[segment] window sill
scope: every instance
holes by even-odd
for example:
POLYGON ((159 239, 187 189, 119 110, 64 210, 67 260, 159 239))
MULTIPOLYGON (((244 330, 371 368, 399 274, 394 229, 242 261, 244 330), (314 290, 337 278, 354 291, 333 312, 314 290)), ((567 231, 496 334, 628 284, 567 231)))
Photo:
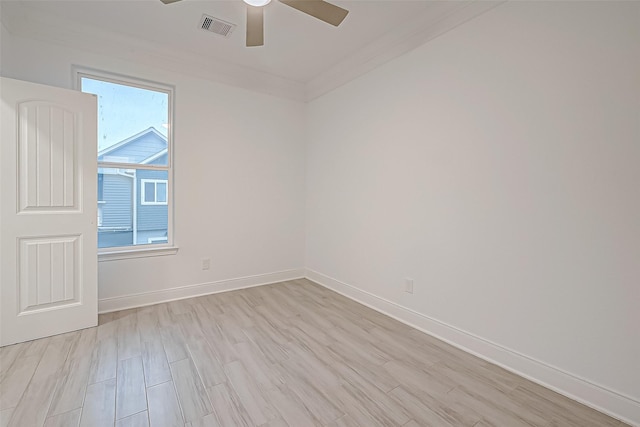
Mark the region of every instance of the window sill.
POLYGON ((98 262, 103 262, 128 259, 143 258, 161 256, 175 255, 178 251, 179 247, 172 247, 150 248, 122 250, 109 252, 98 252, 98 262))

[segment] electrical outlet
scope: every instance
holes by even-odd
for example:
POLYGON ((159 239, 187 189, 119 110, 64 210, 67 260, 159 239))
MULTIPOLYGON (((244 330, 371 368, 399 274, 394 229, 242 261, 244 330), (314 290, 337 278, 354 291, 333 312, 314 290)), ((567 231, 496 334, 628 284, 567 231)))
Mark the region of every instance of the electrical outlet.
POLYGON ((410 278, 406 278, 405 281, 405 292, 412 294, 413 294, 414 284, 414 280, 410 278))
POLYGON ((207 259, 202 259, 202 270, 209 270, 210 268, 210 262, 211 262, 210 258, 205 258, 207 259))

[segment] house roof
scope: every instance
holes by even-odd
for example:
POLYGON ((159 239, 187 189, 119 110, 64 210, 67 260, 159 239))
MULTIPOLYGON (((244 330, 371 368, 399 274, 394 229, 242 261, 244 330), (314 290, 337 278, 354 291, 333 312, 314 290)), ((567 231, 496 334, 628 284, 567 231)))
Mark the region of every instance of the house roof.
POLYGON ((107 162, 111 161, 140 164, 149 164, 163 155, 167 153, 167 138, 152 126, 146 129, 98 152, 98 160, 107 162))

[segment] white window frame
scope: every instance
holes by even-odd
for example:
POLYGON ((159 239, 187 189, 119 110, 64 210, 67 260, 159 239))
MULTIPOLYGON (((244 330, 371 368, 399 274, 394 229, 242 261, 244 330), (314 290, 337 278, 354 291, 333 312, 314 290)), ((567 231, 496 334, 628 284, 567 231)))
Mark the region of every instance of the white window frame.
MULTIPOLYGON (((146 170, 167 171, 167 180, 157 180, 166 182, 167 195, 165 203, 155 203, 158 204, 167 205, 168 212, 167 233, 167 243, 157 243, 137 244, 134 237, 134 244, 129 246, 98 248, 98 261, 105 261, 166 255, 175 255, 179 248, 175 245, 174 232, 174 213, 175 209, 173 193, 174 165, 173 154, 174 86, 152 81, 74 65, 72 69, 72 77, 76 90, 82 91, 82 78, 86 78, 166 93, 168 97, 167 155, 167 165, 159 165, 110 162, 98 162, 98 168, 146 170)), ((135 205, 135 193, 134 195, 134 207, 135 205)))
POLYGON ((168 181, 161 179, 141 179, 141 186, 140 184, 141 192, 141 205, 168 205, 168 181), (146 183, 154 183, 154 201, 150 202, 146 200, 146 183), (157 197, 158 191, 157 186, 160 182, 160 184, 165 184, 165 202, 157 201, 157 197))
POLYGON ((166 237, 150 237, 147 239, 150 244, 155 242, 162 241, 166 240, 166 237))

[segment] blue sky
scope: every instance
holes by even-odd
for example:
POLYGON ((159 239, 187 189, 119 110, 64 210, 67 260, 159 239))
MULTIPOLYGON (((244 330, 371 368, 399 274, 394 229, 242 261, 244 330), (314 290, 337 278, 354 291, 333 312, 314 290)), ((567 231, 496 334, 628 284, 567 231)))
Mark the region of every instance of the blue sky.
POLYGON ((166 136, 168 131, 163 125, 168 124, 168 95, 165 93, 86 78, 82 78, 82 91, 98 95, 98 147, 99 151, 150 127, 154 127, 161 133, 166 136))

